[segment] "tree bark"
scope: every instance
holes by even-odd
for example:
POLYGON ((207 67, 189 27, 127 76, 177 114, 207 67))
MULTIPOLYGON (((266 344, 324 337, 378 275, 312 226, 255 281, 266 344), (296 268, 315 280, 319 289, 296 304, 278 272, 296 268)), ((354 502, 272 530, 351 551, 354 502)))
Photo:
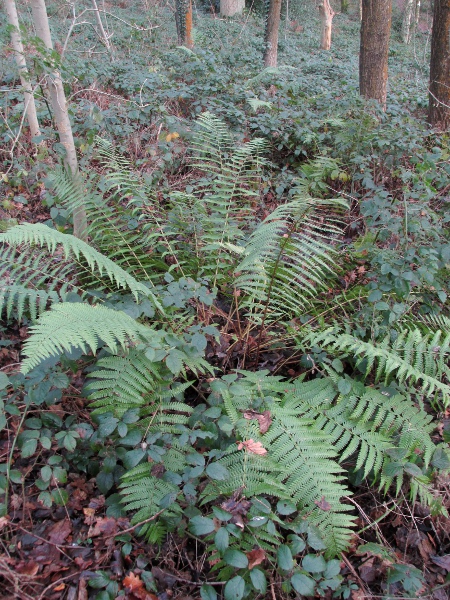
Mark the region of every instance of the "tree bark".
MULTIPOLYGON (((66 150, 65 163, 69 171, 74 175, 78 172, 78 166, 76 152, 71 125, 68 113, 64 89, 60 74, 56 68, 46 78, 60 140, 66 150)), ((31 4, 33 20, 37 35, 44 43, 47 49, 53 50, 53 46, 46 9, 45 0, 31 0, 31 4)), ((74 235, 82 239, 86 238, 87 219, 84 207, 80 207, 73 213, 74 235)))
POLYGON ((419 23, 420 18, 421 0, 416 0, 415 13, 414 22, 415 20, 415 26, 417 27, 419 23))
POLYGON ((333 18, 335 13, 331 7, 329 0, 322 0, 318 7, 320 15, 321 23, 321 49, 328 50, 331 48, 332 24, 333 18))
POLYGON ((409 44, 411 40, 411 35, 415 24, 415 20, 416 0, 406 0, 404 8, 403 18, 402 23, 402 40, 405 44, 409 44))
POLYGON ((392 11, 392 0, 362 0, 362 18, 359 65, 360 94, 366 98, 378 100, 385 109, 387 94, 388 66, 389 40, 390 36, 392 11))
POLYGON ((100 33, 99 36, 104 44, 108 51, 111 51, 111 45, 107 34, 104 28, 100 13, 97 4, 96 0, 91 0, 94 11, 95 16, 100 33))
POLYGON ((341 13, 347 13, 349 8, 349 0, 341 0, 341 13))
POLYGON ((245 6, 245 0, 220 0, 220 14, 228 17, 233 16, 236 14, 241 14, 245 6))
POLYGON ((429 112, 428 119, 430 124, 434 127, 441 130, 446 130, 450 129, 450 21, 450 0, 434 0, 433 22, 431 46, 430 76, 429 97, 429 112))
POLYGON ((192 31, 192 26, 193 22, 192 13, 192 0, 176 0, 175 4, 176 8, 175 14, 178 39, 178 43, 189 48, 193 48, 192 31))
POLYGON ((266 22, 265 37, 264 66, 267 67, 277 67, 278 40, 282 0, 270 0, 269 9, 266 22))
POLYGON ((32 138, 40 135, 40 131, 33 92, 29 79, 29 74, 27 68, 23 45, 21 39, 17 10, 16 9, 15 0, 4 0, 8 22, 14 29, 11 30, 11 42, 14 52, 16 62, 19 72, 21 83, 24 90, 24 104, 26 117, 30 128, 32 138))

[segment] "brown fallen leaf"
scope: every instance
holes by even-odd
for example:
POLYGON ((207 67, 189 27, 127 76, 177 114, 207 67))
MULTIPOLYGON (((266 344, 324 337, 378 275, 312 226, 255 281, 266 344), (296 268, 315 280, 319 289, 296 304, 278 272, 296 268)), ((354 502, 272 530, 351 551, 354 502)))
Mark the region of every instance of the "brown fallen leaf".
POLYGON ((262 413, 258 413, 253 410, 248 410, 243 413, 244 418, 250 420, 258 420, 259 425, 260 433, 263 434, 267 432, 272 422, 271 415, 270 411, 267 410, 262 413))
POLYGON ((446 554, 448 555, 440 556, 430 556, 432 562, 441 568, 447 571, 448 572, 450 572, 450 554, 446 554))
POLYGON ((103 534, 107 536, 112 536, 116 533, 117 529, 117 523, 116 519, 108 517, 100 517, 96 519, 95 525, 91 526, 88 531, 87 537, 92 537, 99 536, 103 534))
POLYGON ((259 455, 263 455, 267 454, 267 451, 260 442, 256 442, 252 439, 244 441, 237 441, 238 446, 238 450, 242 450, 244 448, 250 453, 259 455))
POLYGON ((86 581, 84 578, 80 578, 78 586, 78 589, 77 600, 88 600, 88 594, 86 585, 86 581))
POLYGON ((319 508, 324 511, 330 511, 332 507, 331 506, 325 499, 325 496, 321 496, 323 497, 319 500, 315 500, 314 502, 318 507, 319 508))
POLYGON ((250 570, 264 561, 266 557, 265 551, 260 548, 258 548, 253 550, 246 553, 246 555, 248 559, 248 569, 250 570))
POLYGON ((129 600, 133 599, 142 600, 158 600, 156 595, 149 592, 145 589, 144 584, 140 577, 131 572, 125 577, 122 582, 125 588, 129 589, 129 594, 126 595, 129 600))
POLYGON ((72 526, 70 521, 68 519, 64 519, 53 524, 47 531, 47 535, 50 542, 57 545, 62 545, 70 534, 72 530, 72 526))
POLYGON ((9 522, 9 517, 7 516, 3 516, 5 517, 0 517, 0 530, 6 526, 9 522))
POLYGON ((16 572, 21 575, 32 576, 36 575, 39 569, 39 564, 32 560, 18 563, 15 567, 16 572))

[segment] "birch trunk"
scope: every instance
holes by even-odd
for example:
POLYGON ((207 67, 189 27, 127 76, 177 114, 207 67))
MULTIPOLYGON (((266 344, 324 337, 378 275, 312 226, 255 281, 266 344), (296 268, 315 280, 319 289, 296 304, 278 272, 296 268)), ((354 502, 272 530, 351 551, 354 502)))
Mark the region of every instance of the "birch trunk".
POLYGON ((450 130, 450 42, 449 38, 450 28, 450 0, 434 0, 430 70, 429 103, 429 113, 428 117, 429 121, 432 126, 444 131, 450 130))
POLYGON ((281 14, 281 8, 282 0, 270 0, 269 11, 267 18, 265 32, 265 40, 264 63, 264 67, 276 67, 277 65, 278 39, 281 14))
POLYGON ((220 14, 228 17, 233 16, 236 14, 241 14, 245 6, 245 0, 220 0, 220 14))
POLYGON ((415 13, 415 18, 414 16, 415 23, 416 29, 419 23, 420 17, 421 4, 421 0, 416 0, 415 13))
POLYGON ((402 23, 402 40, 405 44, 409 44, 411 40, 411 36, 415 22, 415 18, 416 0, 406 0, 404 8, 403 18, 402 23))
POLYGON ((94 11, 95 16, 100 33, 100 36, 103 44, 104 44, 108 51, 111 51, 111 47, 108 36, 104 28, 100 13, 97 5, 96 0, 91 0, 94 11))
MULTIPOLYGON (((60 141, 66 149, 65 163, 67 167, 75 176, 78 170, 78 165, 72 130, 67 108, 63 84, 60 74, 56 68, 46 78, 52 106, 59 135, 60 141)), ((44 0, 31 0, 30 4, 32 9, 33 20, 37 35, 44 43, 47 49, 53 50, 53 46, 49 26, 45 2, 44 0)), ((74 235, 82 239, 86 238, 87 221, 84 207, 82 205, 73 213, 74 235)))
POLYGON ((331 48, 332 24, 333 18, 335 13, 331 7, 329 0, 322 0, 318 7, 320 15, 321 23, 321 49, 328 50, 331 48))
POLYGON ((378 100, 384 109, 386 104, 388 72, 388 57, 392 10, 392 0, 362 0, 363 14, 361 30, 359 69, 360 83, 360 94, 366 98, 378 100))
POLYGON ((33 92, 29 79, 29 75, 26 64, 23 45, 21 39, 17 10, 16 9, 15 0, 4 0, 8 23, 15 28, 11 32, 11 42, 14 52, 16 62, 19 72, 21 83, 24 90, 24 104, 26 117, 30 128, 32 138, 40 135, 40 131, 33 92))

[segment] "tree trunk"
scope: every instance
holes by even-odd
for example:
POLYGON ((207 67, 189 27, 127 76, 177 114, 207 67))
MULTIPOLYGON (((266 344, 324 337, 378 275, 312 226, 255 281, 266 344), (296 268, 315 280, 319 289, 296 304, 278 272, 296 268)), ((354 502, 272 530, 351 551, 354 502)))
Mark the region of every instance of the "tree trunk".
POLYGON ((415 18, 416 0, 406 0, 404 8, 403 18, 402 23, 402 40, 405 44, 409 44, 411 39, 411 35, 414 27, 415 22, 415 18))
POLYGON ((362 18, 359 65, 360 94, 366 98, 378 100, 384 109, 386 104, 388 72, 388 58, 392 11, 392 0, 362 0, 362 18))
POLYGON ((349 0, 341 0, 341 13, 348 13, 349 5, 349 0))
POLYGON ((415 13, 415 18, 414 18, 416 29, 418 25, 420 18, 421 0, 416 0, 415 13))
MULTIPOLYGON (((67 168, 75 175, 78 170, 78 164, 71 126, 67 108, 63 84, 58 70, 55 68, 46 78, 60 140, 66 150, 65 163, 67 168)), ((37 35, 44 43, 47 49, 53 50, 53 46, 49 26, 46 8, 44 0, 31 0, 31 4, 33 20, 37 35)), ((84 207, 81 207, 74 211, 73 217, 74 229, 74 235, 84 240, 86 236, 87 221, 84 207)))
POLYGON ((245 0, 220 0, 220 14, 228 17, 232 16, 236 14, 241 14, 245 6, 245 0))
POLYGON ((193 48, 192 31, 192 0, 176 0, 176 12, 175 12, 178 41, 179 45, 183 45, 189 48, 193 48))
POLYGON ((361 22, 362 20, 363 11, 362 4, 362 0, 359 0, 359 16, 361 22))
POLYGON ((335 13, 331 7, 329 0, 322 0, 318 7, 320 15, 321 23, 321 49, 328 50, 331 48, 332 22, 335 13))
POLYGON ((434 0, 433 22, 431 46, 430 76, 429 97, 429 122, 432 126, 441 130, 446 130, 450 128, 450 41, 449 37, 450 33, 450 0, 434 0))
POLYGON ((97 4, 96 0, 91 0, 94 11, 95 16, 99 30, 99 36, 104 44, 108 51, 111 51, 111 45, 107 34, 104 28, 100 13, 97 4))
POLYGON ((277 67, 278 40, 282 0, 270 0, 269 9, 266 22, 265 35, 264 67, 277 67))
POLYGON ((21 83, 24 90, 24 102, 25 112, 30 129, 32 138, 40 135, 40 131, 33 92, 29 79, 29 74, 27 69, 25 56, 20 34, 18 16, 15 3, 15 0, 4 0, 8 22, 14 29, 11 30, 11 42, 14 52, 16 62, 19 72, 21 83))

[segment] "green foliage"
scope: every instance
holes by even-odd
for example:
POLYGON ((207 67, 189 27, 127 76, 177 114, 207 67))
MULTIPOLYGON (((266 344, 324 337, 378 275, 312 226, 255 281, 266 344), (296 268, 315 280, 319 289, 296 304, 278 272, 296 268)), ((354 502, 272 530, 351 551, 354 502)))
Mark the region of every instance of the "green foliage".
POLYGON ((407 388, 416 384, 423 394, 433 395, 437 392, 441 394, 442 403, 446 406, 450 401, 450 388, 448 384, 443 382, 443 378, 449 379, 448 356, 450 348, 450 334, 445 334, 439 330, 424 335, 417 329, 406 329, 396 333, 393 341, 390 334, 378 343, 366 342, 347 333, 343 333, 339 328, 333 327, 318 332, 314 332, 307 336, 306 340, 315 346, 320 346, 337 356, 356 356, 356 366, 360 366, 366 377, 373 371, 376 363, 375 381, 386 384, 395 379, 400 384, 404 384, 407 388))

